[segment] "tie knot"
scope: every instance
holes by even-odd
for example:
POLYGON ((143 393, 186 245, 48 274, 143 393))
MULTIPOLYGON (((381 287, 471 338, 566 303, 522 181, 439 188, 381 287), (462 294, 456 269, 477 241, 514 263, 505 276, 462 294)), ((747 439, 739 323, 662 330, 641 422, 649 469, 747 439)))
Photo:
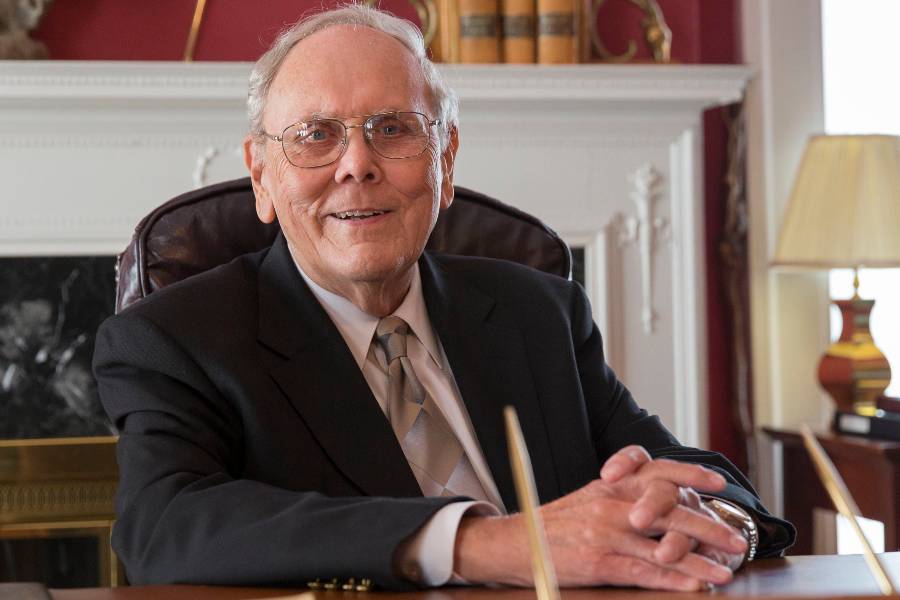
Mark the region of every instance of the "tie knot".
POLYGON ((402 319, 396 316, 391 316, 381 319, 376 328, 376 340, 385 352, 388 364, 397 358, 407 356, 407 337, 409 330, 408 324, 402 319))

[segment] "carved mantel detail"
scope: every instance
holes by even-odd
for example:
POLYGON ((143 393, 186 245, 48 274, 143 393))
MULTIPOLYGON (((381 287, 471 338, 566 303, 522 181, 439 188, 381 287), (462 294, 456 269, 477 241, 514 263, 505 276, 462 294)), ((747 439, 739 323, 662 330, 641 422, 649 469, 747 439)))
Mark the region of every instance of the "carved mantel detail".
POLYGON ((649 163, 640 166, 628 177, 632 187, 630 195, 636 209, 636 215, 632 216, 619 215, 616 225, 618 247, 623 248, 633 244, 637 245, 640 257, 642 293, 642 304, 641 319, 645 334, 650 335, 654 333, 657 316, 653 301, 654 279, 653 256, 662 244, 671 241, 670 222, 666 219, 655 216, 655 205, 661 194, 662 177, 657 169, 649 163))

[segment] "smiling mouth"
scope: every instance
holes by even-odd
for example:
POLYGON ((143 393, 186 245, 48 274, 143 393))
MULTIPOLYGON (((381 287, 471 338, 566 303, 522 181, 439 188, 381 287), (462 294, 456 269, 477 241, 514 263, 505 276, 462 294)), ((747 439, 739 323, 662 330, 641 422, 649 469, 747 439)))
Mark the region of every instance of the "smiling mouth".
POLYGON ((360 220, 382 215, 387 213, 389 211, 377 210, 355 210, 351 211, 344 211, 330 214, 334 217, 340 220, 360 220))

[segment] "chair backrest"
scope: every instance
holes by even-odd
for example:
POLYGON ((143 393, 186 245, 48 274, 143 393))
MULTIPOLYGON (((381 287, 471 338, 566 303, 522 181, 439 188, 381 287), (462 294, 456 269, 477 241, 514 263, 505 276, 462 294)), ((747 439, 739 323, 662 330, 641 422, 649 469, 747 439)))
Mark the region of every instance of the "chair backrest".
MULTIPOLYGON (((117 266, 117 313, 145 296, 172 283, 230 261, 239 255, 260 250, 272 244, 278 231, 278 223, 264 224, 257 219, 254 198, 249 177, 207 186, 181 195, 165 203, 146 216, 137 226, 130 244, 120 256, 117 266)), ((571 276, 572 259, 569 248, 554 231, 533 216, 485 195, 457 186, 454 201, 448 210, 443 211, 427 244, 428 249, 453 254, 506 259, 567 278, 571 276)))

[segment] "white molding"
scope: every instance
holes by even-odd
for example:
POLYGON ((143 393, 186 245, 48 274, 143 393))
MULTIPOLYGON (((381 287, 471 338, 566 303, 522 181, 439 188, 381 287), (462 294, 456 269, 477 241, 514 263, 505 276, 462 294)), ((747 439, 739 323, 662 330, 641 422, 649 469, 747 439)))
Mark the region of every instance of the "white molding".
MULTIPOLYGON (((603 102, 649 103, 695 109, 738 101, 751 74, 747 67, 736 65, 553 65, 440 65, 441 70, 463 101, 556 100, 566 103, 582 101, 603 102)), ((251 63, 196 63, 109 61, 41 61, 38 67, 34 61, 4 61, 0 68, 0 96, 3 105, 50 99, 88 99, 108 102, 146 100, 195 100, 208 104, 217 101, 242 104, 245 100, 251 63)))
POLYGON ((118 135, 108 134, 59 133, 34 131, 36 132, 26 135, 9 134, 0 139, 0 148, 30 149, 37 148, 71 149, 142 148, 195 148, 198 144, 212 147, 234 145, 235 137, 207 136, 200 134, 188 134, 148 135, 124 132, 118 135))
POLYGON ((703 446, 708 442, 708 378, 706 310, 706 274, 704 256, 704 210, 691 209, 691 202, 703 197, 702 160, 702 130, 700 121, 686 131, 669 146, 671 222, 673 250, 671 255, 673 276, 671 292, 674 351, 674 390, 676 413, 675 417, 676 429, 687 442, 703 446))
POLYGON ((615 65, 578 65, 556 66, 527 65, 517 66, 482 65, 463 67, 450 65, 443 69, 462 99, 475 101, 500 101, 512 98, 520 98, 526 93, 533 101, 560 100, 564 102, 587 101, 614 103, 645 103, 696 108, 733 102, 741 98, 743 89, 751 73, 746 67, 735 65, 645 65, 637 66, 615 65))
POLYGON ((251 67, 251 63, 187 63, 120 61, 3 61, 0 68, 0 106, 46 100, 91 100, 111 103, 132 102, 142 100, 195 100, 206 106, 218 102, 241 105, 246 99, 248 79, 251 67))
POLYGON ((209 180, 209 174, 210 166, 218 159, 228 155, 242 157, 243 146, 234 144, 229 145, 223 144, 211 145, 204 149, 196 158, 195 166, 192 175, 193 188, 197 189, 211 183, 209 180))

